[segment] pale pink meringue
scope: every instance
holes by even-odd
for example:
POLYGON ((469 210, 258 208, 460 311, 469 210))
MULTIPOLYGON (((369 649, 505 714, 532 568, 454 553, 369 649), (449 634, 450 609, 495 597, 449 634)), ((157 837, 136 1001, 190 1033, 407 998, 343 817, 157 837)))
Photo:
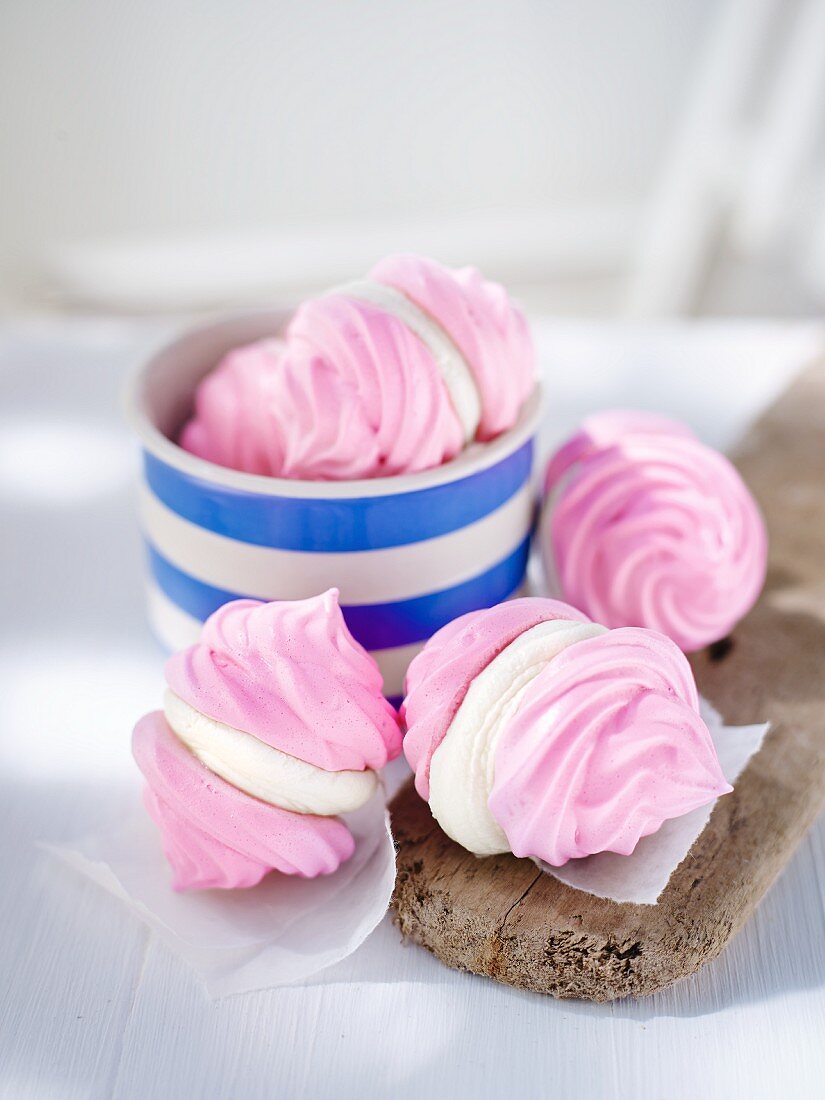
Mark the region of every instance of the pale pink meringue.
MULTIPOLYGON (((205 623, 200 642, 168 660, 167 680, 177 702, 196 723, 204 722, 217 747, 237 753, 236 735, 272 746, 279 774, 304 776, 307 766, 316 775, 379 769, 401 751, 397 715, 381 694, 382 680, 376 663, 347 631, 334 589, 314 599, 268 603, 245 599, 224 605, 205 623)), ((270 869, 308 877, 330 873, 353 853, 353 839, 345 824, 335 816, 341 808, 321 808, 319 813, 300 813, 242 790, 210 769, 232 776, 207 757, 208 768, 184 742, 182 726, 177 737, 165 715, 158 711, 140 720, 133 734, 133 754, 148 783, 144 803, 161 831, 176 890, 254 886, 270 869)))
POLYGON ((337 588, 305 600, 265 602, 239 599, 223 605, 204 623, 198 643, 173 655, 165 665, 167 684, 179 697, 206 716, 253 735, 277 749, 329 771, 379 769, 400 753, 401 739, 395 712, 382 694, 382 676, 375 661, 350 634, 340 609, 337 588))
POLYGON ((535 385, 535 356, 530 332, 524 316, 514 305, 503 286, 487 280, 473 267, 449 269, 432 260, 409 254, 400 254, 386 257, 370 271, 369 278, 398 289, 437 321, 461 351, 473 374, 480 392, 483 411, 477 433, 478 440, 489 440, 512 426, 535 385))
POLYGON ((467 613, 438 630, 410 664, 405 681, 405 696, 401 709, 401 716, 407 732, 404 738, 404 753, 415 774, 415 786, 422 798, 428 799, 430 762, 463 700, 469 685, 497 654, 523 633, 539 623, 559 618, 585 622, 587 617, 559 601, 530 596, 504 602, 486 610, 467 613))
POLYGON ((195 414, 182 429, 180 444, 191 453, 220 465, 263 475, 284 465, 283 438, 270 430, 270 409, 278 401, 277 386, 280 375, 279 365, 285 359, 285 346, 282 340, 270 339, 235 349, 224 357, 218 367, 201 381, 195 392, 195 414))
POLYGON ((686 426, 649 413, 614 411, 587 417, 580 430, 557 451, 546 468, 544 514, 541 529, 542 550, 550 584, 564 598, 607 627, 645 626, 669 635, 684 651, 691 652, 726 636, 755 603, 766 577, 767 537, 760 511, 737 471, 725 457, 698 441, 686 426))
MULTIPOLYGON (((180 433, 180 445, 201 457, 246 472, 307 480, 359 479, 413 472, 435 467, 455 457, 465 444, 464 410, 457 408, 431 345, 387 307, 359 298, 356 285, 301 304, 280 340, 270 340, 230 352, 196 389, 194 415, 180 433)), ((534 354, 526 321, 499 285, 487 282, 471 267, 454 271, 419 256, 388 257, 370 272, 370 284, 399 293, 407 307, 419 310, 425 325, 434 325, 462 359, 481 407, 478 422, 472 425, 474 437, 485 441, 512 426, 535 384, 534 354)))
MULTIPOLYGON (((591 624, 595 636, 569 642, 541 665, 501 710, 501 722, 471 744, 482 759, 468 761, 468 794, 474 794, 481 783, 490 827, 501 834, 501 843, 484 851, 508 851, 559 866, 572 859, 607 850, 629 855, 642 837, 656 831, 668 819, 682 815, 731 790, 722 773, 708 729, 699 714, 698 698, 691 670, 682 652, 665 636, 638 627, 608 631, 591 624)), ((404 747, 421 795, 431 801, 430 774, 438 750, 448 746, 462 722, 466 725, 471 686, 498 659, 554 619, 587 625, 586 616, 553 600, 527 599, 472 613, 440 631, 410 664, 403 713, 408 731, 404 747)), ((449 792, 452 822, 461 816, 464 790, 462 774, 449 792)), ((461 830, 449 834, 461 843, 461 830)))
POLYGON ((147 782, 144 794, 145 807, 161 832, 164 851, 173 871, 173 889, 248 888, 255 885, 271 870, 306 877, 332 873, 353 854, 354 842, 348 827, 337 818, 294 813, 245 794, 204 766, 173 734, 161 710, 147 715, 134 728, 133 754, 147 782))
POLYGON ((518 856, 535 855, 553 866, 603 850, 630 855, 640 838, 657 831, 665 820, 683 815, 732 789, 723 778, 708 728, 699 714, 697 694, 691 670, 679 648, 661 634, 639 628, 621 628, 573 644, 553 658, 525 692, 517 713, 507 725, 496 750, 495 782, 489 800, 490 809, 508 837, 512 852, 518 856))

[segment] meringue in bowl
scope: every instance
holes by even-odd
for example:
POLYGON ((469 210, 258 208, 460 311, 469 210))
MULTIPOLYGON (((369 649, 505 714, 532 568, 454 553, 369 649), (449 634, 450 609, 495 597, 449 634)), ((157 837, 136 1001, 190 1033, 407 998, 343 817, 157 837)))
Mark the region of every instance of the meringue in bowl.
MULTIPOLYGON (((218 448, 215 408, 260 408, 259 390, 237 389, 238 373, 247 381, 258 372, 236 359, 277 347, 291 316, 282 312, 260 312, 223 320, 185 334, 161 351, 137 374, 130 398, 132 420, 144 449, 139 513, 147 550, 149 615, 155 632, 170 651, 195 641, 203 620, 233 598, 304 599, 333 586, 339 588, 343 615, 354 636, 377 660, 388 697, 399 698, 407 665, 431 635, 459 615, 500 602, 518 592, 524 580, 534 509, 531 475, 540 404, 538 383, 518 407, 507 385, 507 365, 500 360, 501 343, 451 301, 447 318, 486 374, 478 389, 487 394, 476 409, 468 408, 466 379, 457 374, 443 392, 457 394, 451 413, 440 390, 433 416, 448 429, 427 462, 447 458, 430 468, 376 475, 374 459, 361 466, 345 432, 375 447, 373 435, 365 436, 363 403, 324 423, 336 425, 346 446, 336 453, 335 470, 346 476, 331 478, 326 441, 311 431, 321 413, 312 412, 306 431, 290 430, 307 403, 294 387, 314 384, 317 354, 289 376, 295 411, 281 435, 261 433, 227 453, 218 448), (260 470, 281 469, 287 455, 289 473, 318 474, 325 479, 272 475, 260 470), (212 460, 217 457, 248 466, 240 470, 212 460), (502 407, 512 426, 500 431, 502 407), (311 436, 314 452, 300 449, 311 436), (481 352, 472 351, 471 338, 478 340, 481 352)), ((377 307, 360 283, 348 299, 346 289, 299 309, 296 342, 303 349, 311 333, 327 350, 340 348, 340 362, 347 366, 350 346, 377 307), (313 310, 321 319, 309 326, 313 310)), ((403 416, 415 417, 417 385, 410 384, 407 403, 388 408, 389 430, 379 423, 382 453, 395 455, 402 471, 417 463, 403 416)), ((379 326, 380 348, 414 347, 418 359, 426 359, 419 337, 400 328, 398 322, 379 326)), ((438 280, 422 289, 432 313, 446 292, 438 280)), ((505 305, 495 295, 490 300, 495 319, 505 305)), ((429 435, 426 419, 415 428, 422 440, 429 435)), ((432 373, 439 351, 433 349, 425 367, 432 373)), ((247 437, 235 428, 229 433, 236 442, 247 437)))

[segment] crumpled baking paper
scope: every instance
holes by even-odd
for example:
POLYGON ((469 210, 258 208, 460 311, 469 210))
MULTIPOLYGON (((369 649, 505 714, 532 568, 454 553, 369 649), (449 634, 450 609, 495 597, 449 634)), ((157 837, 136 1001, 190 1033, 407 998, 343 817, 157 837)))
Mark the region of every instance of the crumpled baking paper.
MULTIPOLYGON (((715 801, 681 817, 666 821, 657 832, 640 840, 632 854, 628 856, 607 852, 572 861, 559 868, 539 864, 544 870, 569 886, 597 896, 621 902, 655 905, 672 875, 708 823, 715 801)), ((738 727, 726 726, 718 712, 704 698, 701 702, 701 713, 710 730, 723 773, 733 786, 751 758, 760 748, 769 727, 768 723, 738 727)))
POLYGON ((332 875, 308 879, 271 872, 253 889, 212 890, 177 893, 171 889, 169 867, 162 852, 159 832, 137 801, 133 813, 104 830, 100 829, 67 846, 41 845, 48 852, 85 874, 121 900, 203 977, 210 996, 219 997, 298 982, 348 956, 368 937, 386 913, 395 881, 395 852, 382 790, 362 808, 344 817, 356 841, 355 854, 332 875))

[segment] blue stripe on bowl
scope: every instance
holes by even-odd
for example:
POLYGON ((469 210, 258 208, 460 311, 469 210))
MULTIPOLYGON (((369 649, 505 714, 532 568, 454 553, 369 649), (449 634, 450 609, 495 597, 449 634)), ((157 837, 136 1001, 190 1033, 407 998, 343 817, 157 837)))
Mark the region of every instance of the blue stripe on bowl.
POLYGON ((531 475, 534 441, 530 440, 501 462, 458 481, 389 496, 335 499, 278 497, 235 490, 188 475, 160 461, 148 452, 144 452, 145 476, 153 492, 170 509, 191 522, 216 533, 243 542, 286 550, 340 552, 381 549, 422 541, 448 533, 479 520, 509 500, 531 475))
MULTIPOLYGON (((392 603, 341 607, 345 618, 355 638, 369 650, 384 649, 426 640, 439 628, 464 613, 498 603, 513 593, 521 584, 526 567, 530 540, 528 535, 513 552, 491 568, 461 584, 426 595, 392 603)), ((166 596, 190 615, 203 621, 223 604, 243 595, 204 584, 174 566, 147 542, 150 569, 157 583, 166 596)))

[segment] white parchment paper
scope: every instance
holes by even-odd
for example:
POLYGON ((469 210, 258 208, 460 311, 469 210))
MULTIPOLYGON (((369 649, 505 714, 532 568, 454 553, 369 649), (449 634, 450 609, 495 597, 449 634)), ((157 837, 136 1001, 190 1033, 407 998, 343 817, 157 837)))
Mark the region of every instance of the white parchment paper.
MULTIPOLYGON (((621 902, 655 904, 675 870, 687 855, 692 845, 707 824, 716 801, 664 824, 656 833, 641 839, 630 857, 608 852, 569 862, 559 869, 540 864, 544 870, 570 886, 595 895, 621 902)), ((726 726, 717 711, 705 700, 701 700, 701 712, 713 738, 722 770, 728 782, 734 785, 751 758, 760 748, 769 727, 768 723, 738 727, 726 726)))
POLYGON ((46 851, 86 875, 119 898, 201 975, 211 996, 217 997, 298 982, 348 956, 361 944, 386 914, 395 879, 395 852, 382 790, 363 809, 344 817, 356 840, 355 854, 333 874, 308 880, 271 871, 257 887, 233 891, 213 890, 178 893, 171 889, 169 868, 161 849, 160 834, 138 801, 130 815, 67 846, 41 845, 46 851))

